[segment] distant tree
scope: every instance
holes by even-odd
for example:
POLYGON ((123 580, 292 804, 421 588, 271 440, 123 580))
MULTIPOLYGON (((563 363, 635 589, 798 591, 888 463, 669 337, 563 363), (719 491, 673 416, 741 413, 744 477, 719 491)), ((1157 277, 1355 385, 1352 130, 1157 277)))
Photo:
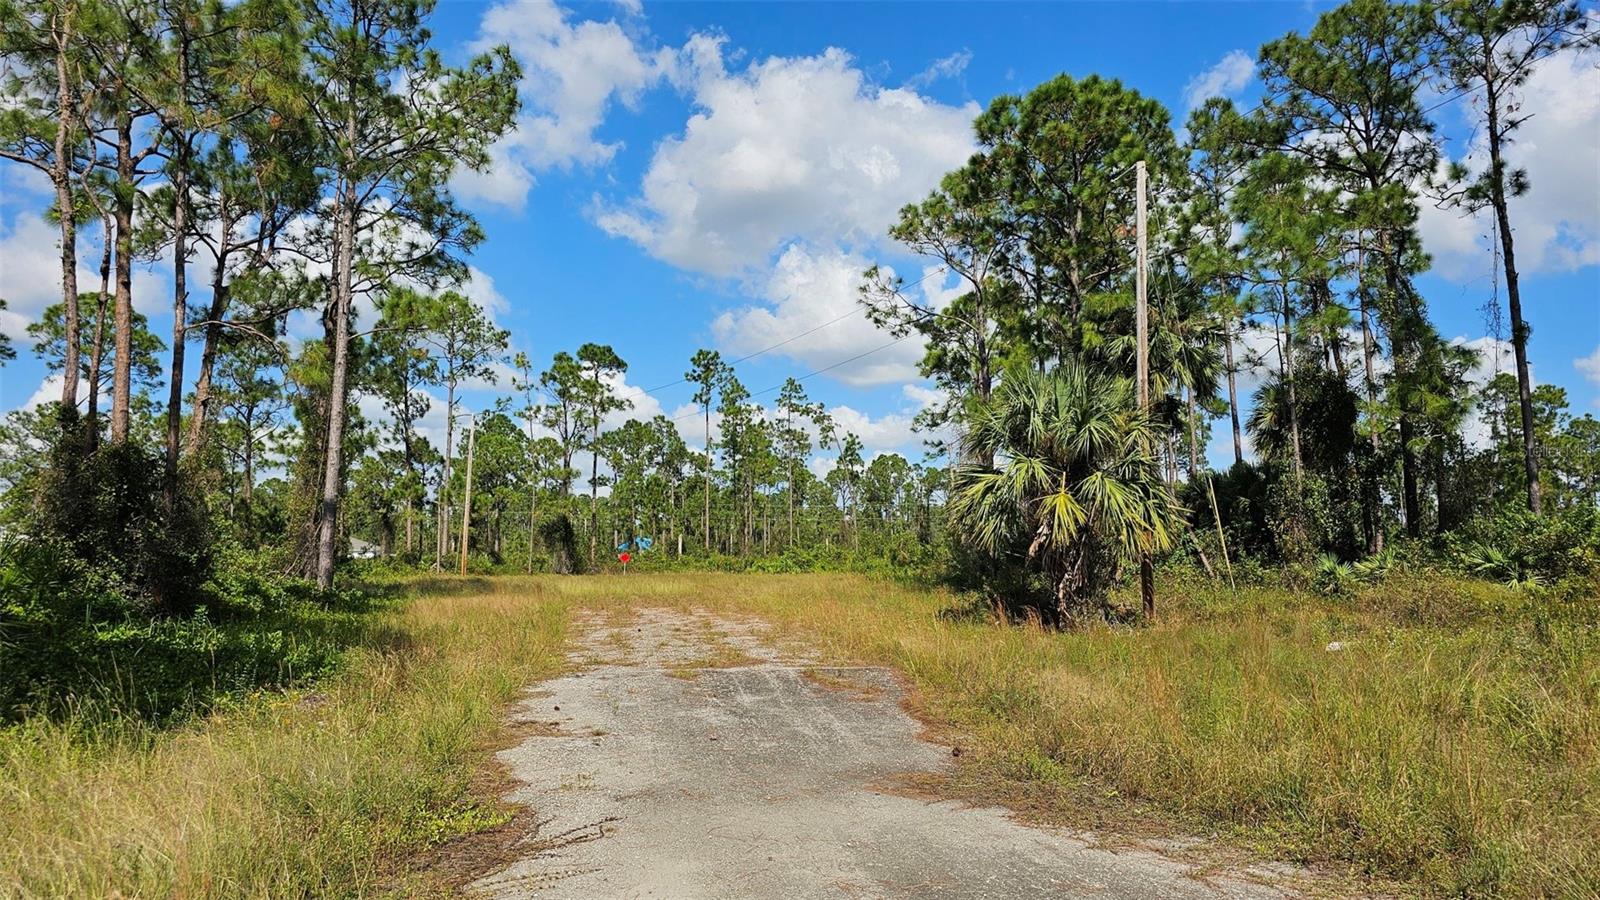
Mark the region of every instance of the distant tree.
POLYGON ((705 550, 709 552, 711 544, 710 511, 711 506, 713 457, 710 433, 710 420, 713 400, 717 386, 721 382, 726 365, 716 351, 702 349, 696 352, 691 360, 691 369, 685 373, 684 380, 696 385, 697 389, 691 400, 701 406, 704 414, 705 437, 704 478, 704 503, 702 529, 705 550))
POLYGON ((649 424, 630 418, 620 426, 605 433, 600 442, 600 453, 604 456, 611 471, 609 505, 613 510, 613 521, 621 531, 624 540, 630 540, 639 533, 637 527, 654 499, 654 481, 652 467, 659 455, 657 444, 661 434, 649 424))
POLYGON ((1357 273, 1363 284, 1359 294, 1365 304, 1365 268, 1375 264, 1381 286, 1375 306, 1390 340, 1393 371, 1390 402, 1397 414, 1402 475, 1401 494, 1409 533, 1420 535, 1421 514, 1416 432, 1421 403, 1413 377, 1432 330, 1412 277, 1427 266, 1416 231, 1416 188, 1434 171, 1439 156, 1432 125, 1418 97, 1430 74, 1431 13, 1423 6, 1378 0, 1351 0, 1323 14, 1307 35, 1289 34, 1262 47, 1259 67, 1267 95, 1257 118, 1262 127, 1260 140, 1306 160, 1342 201, 1341 216, 1366 262, 1357 273))
MULTIPOLYGON (((494 366, 507 347, 509 332, 495 326, 486 313, 464 294, 450 290, 433 296, 408 289, 393 289, 381 302, 382 319, 378 327, 402 335, 429 358, 437 382, 446 388, 446 403, 443 481, 447 487, 452 479, 452 466, 459 391, 464 383, 477 379, 493 384, 497 377, 494 366)), ((435 565, 441 566, 450 544, 448 493, 439 496, 439 520, 435 565)), ((401 364, 427 366, 427 362, 410 360, 401 364)), ((429 369, 423 368, 416 377, 426 377, 429 369)))
POLYGON ((533 572, 535 549, 537 545, 537 520, 539 480, 541 473, 535 442, 535 433, 538 411, 535 394, 538 384, 533 374, 531 361, 525 352, 518 351, 514 356, 512 364, 515 371, 512 381, 512 389, 522 394, 523 404, 521 411, 524 418, 529 457, 526 461, 525 478, 528 496, 528 544, 526 558, 526 572, 533 572))
POLYGON ((756 426, 758 409, 749 404, 750 394, 730 367, 723 367, 718 385, 719 442, 728 479, 729 493, 728 526, 724 531, 727 547, 732 551, 735 533, 744 549, 748 549, 750 537, 750 512, 747 502, 747 491, 756 457, 761 448, 756 426))
POLYGON ((1220 345, 1223 354, 1235 463, 1245 461, 1233 344, 1243 317, 1239 296, 1243 280, 1239 248, 1235 246, 1235 228, 1239 223, 1232 210, 1232 196, 1251 154, 1246 146, 1247 124, 1229 100, 1212 97, 1190 115, 1186 125, 1190 136, 1185 148, 1190 164, 1190 189, 1178 223, 1187 271, 1222 329, 1220 345))
POLYGON ((582 414, 588 435, 587 447, 591 453, 589 545, 589 563, 592 569, 597 565, 599 522, 598 488, 600 484, 598 465, 601 452, 600 441, 603 419, 612 412, 628 409, 633 405, 631 399, 617 395, 612 381, 627 370, 627 363, 608 345, 586 343, 578 349, 577 360, 584 374, 582 414))
POLYGON ((849 524, 851 538, 854 545, 858 548, 860 534, 858 516, 859 485, 864 472, 864 463, 862 455, 863 446, 859 436, 847 431, 840 443, 840 450, 833 470, 829 472, 828 480, 838 493, 849 524))
MULTIPOLYGON (((472 535, 474 548, 487 555, 497 564, 505 561, 505 519, 525 482, 525 468, 529 456, 528 439, 514 420, 500 411, 484 414, 476 430, 473 472, 472 535)), ((458 472, 457 478, 464 481, 464 473, 458 472)))
MULTIPOLYGON (((64 305, 56 304, 45 309, 39 321, 27 326, 27 333, 34 342, 34 353, 45 362, 47 372, 64 372, 68 359, 77 360, 80 378, 93 381, 97 378, 90 368, 97 360, 100 367, 98 378, 102 382, 109 380, 116 365, 115 354, 96 353, 93 343, 95 335, 94 329, 77 329, 80 347, 74 352, 68 350, 66 336, 68 332, 64 305)), ((133 355, 127 367, 133 391, 142 395, 158 386, 163 375, 159 356, 166 348, 162 340, 150 330, 148 320, 142 313, 131 312, 128 345, 133 355)))
POLYGON ((1557 494, 1558 503, 1577 508, 1593 508, 1600 503, 1600 421, 1590 414, 1568 420, 1561 434, 1551 442, 1550 454, 1555 475, 1553 480, 1561 487, 1557 494))
POLYGON ((777 403, 779 421, 776 445, 779 459, 786 468, 787 478, 789 544, 793 545, 796 540, 796 504, 803 505, 803 482, 799 477, 812 450, 811 432, 805 427, 808 422, 817 432, 819 446, 826 447, 833 442, 833 424, 822 403, 811 403, 803 388, 795 378, 788 378, 781 389, 777 403))
POLYGON ((1327 190, 1315 181, 1313 168, 1300 157, 1272 151, 1251 162, 1235 197, 1236 216, 1247 225, 1243 241, 1244 276, 1256 298, 1258 308, 1270 315, 1275 324, 1276 365, 1288 395, 1289 462, 1295 479, 1303 477, 1302 452, 1295 395, 1295 374, 1303 340, 1299 304, 1332 279, 1331 264, 1339 256, 1339 232, 1330 224, 1337 220, 1327 190))
POLYGON ((322 167, 331 201, 321 207, 331 256, 329 333, 331 340, 328 412, 313 572, 320 587, 331 587, 343 466, 355 296, 407 276, 428 282, 461 278, 465 268, 453 254, 475 245, 483 236, 470 216, 453 203, 446 184, 460 168, 481 169, 489 164, 488 147, 511 126, 517 106, 518 67, 508 48, 500 45, 457 68, 447 67, 437 51, 429 47, 424 18, 432 9, 430 0, 376 0, 354 3, 320 0, 312 10, 305 47, 315 85, 301 97, 327 151, 322 167))
POLYGON ((540 411, 540 420, 543 425, 553 431, 561 449, 561 493, 564 498, 571 498, 573 481, 576 474, 572 464, 573 457, 583 438, 584 428, 582 413, 585 396, 585 380, 581 365, 569 352, 560 351, 555 354, 550 367, 539 375, 539 386, 546 399, 540 411))
POLYGON ((390 435, 400 447, 399 463, 406 472, 401 485, 405 539, 404 550, 408 556, 417 551, 415 511, 426 500, 422 468, 427 454, 426 442, 416 430, 433 404, 427 388, 441 383, 438 356, 411 329, 423 326, 413 320, 414 308, 406 301, 397 301, 394 307, 387 309, 380 306, 382 316, 372 338, 370 350, 371 371, 370 375, 371 389, 381 399, 388 414, 390 435))
POLYGON ((259 535, 256 497, 256 473, 270 449, 272 438, 284 428, 289 405, 282 381, 273 370, 279 363, 281 350, 245 336, 223 341, 213 387, 218 410, 217 442, 237 476, 235 515, 236 529, 247 544, 253 546, 259 535))

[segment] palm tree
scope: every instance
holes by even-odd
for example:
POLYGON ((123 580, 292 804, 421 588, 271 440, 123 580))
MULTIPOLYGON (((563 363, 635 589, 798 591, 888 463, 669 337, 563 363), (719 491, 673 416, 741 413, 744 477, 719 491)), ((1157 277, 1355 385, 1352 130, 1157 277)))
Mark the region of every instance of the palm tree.
POLYGON ((1004 561, 1020 559, 1023 566, 1044 576, 1050 588, 1050 603, 1040 605, 1046 617, 1065 625, 1105 611, 1104 588, 1121 564, 1145 552, 1159 552, 1171 546, 1178 510, 1161 480, 1157 458, 1151 450, 1156 434, 1147 415, 1137 410, 1131 381, 1114 375, 1090 371, 1075 361, 1067 361, 1055 371, 1045 374, 1019 369, 1008 372, 989 402, 977 408, 965 439, 968 460, 995 459, 994 465, 970 464, 957 469, 950 510, 957 527, 984 551, 1004 561))

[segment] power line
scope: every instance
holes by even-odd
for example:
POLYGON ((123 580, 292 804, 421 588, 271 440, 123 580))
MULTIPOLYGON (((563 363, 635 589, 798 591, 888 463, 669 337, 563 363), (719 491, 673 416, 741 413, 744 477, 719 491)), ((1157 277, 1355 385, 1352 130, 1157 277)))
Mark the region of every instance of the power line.
MULTIPOLYGON (((738 365, 794 342, 844 320, 860 314, 865 311, 865 307, 858 304, 846 313, 742 357, 729 361, 728 366, 738 365)), ((689 382, 685 376, 675 380, 649 388, 636 388, 633 392, 618 399, 629 400, 689 382)), ((949 272, 946 265, 939 265, 930 270, 917 280, 901 286, 907 288, 919 285, 935 275, 949 272)), ((821 373, 815 372, 804 376, 801 380, 821 373)))
MULTIPOLYGON (((912 337, 910 333, 884 344, 793 379, 798 382, 817 376, 890 348, 912 337)), ((674 418, 673 422, 682 421, 703 415, 705 408, 696 403, 696 410, 674 418)), ((749 393, 749 397, 753 398, 780 390, 787 382, 749 393)))

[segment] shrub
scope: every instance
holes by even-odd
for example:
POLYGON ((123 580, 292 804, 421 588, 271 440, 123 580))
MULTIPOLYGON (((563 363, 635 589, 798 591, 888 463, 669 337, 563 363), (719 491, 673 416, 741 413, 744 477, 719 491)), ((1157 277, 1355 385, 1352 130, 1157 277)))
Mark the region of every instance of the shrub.
POLYGON ((1319 556, 1313 569, 1310 581, 1314 589, 1325 595, 1338 596, 1349 592, 1356 580, 1352 566, 1339 560, 1337 556, 1330 553, 1324 553, 1319 556))
POLYGON ((188 478, 181 478, 171 499, 165 496, 160 458, 131 441, 94 447, 70 410, 60 415, 58 436, 50 450, 50 461, 33 488, 34 494, 25 532, 52 545, 51 554, 65 553, 118 584, 121 593, 157 614, 182 614, 193 612, 211 568, 211 532, 204 505, 188 478))
POLYGON ((230 545, 218 548, 218 574, 194 591, 199 600, 188 613, 156 615, 112 573, 86 564, 59 541, 34 538, 0 544, 0 672, 0 722, 35 712, 50 715, 91 706, 113 713, 161 721, 208 708, 225 698, 262 687, 281 687, 326 674, 337 662, 344 648, 361 633, 366 598, 354 592, 321 594, 311 583, 279 577, 265 560, 230 545))
POLYGON ((1561 585, 1563 594, 1590 593, 1600 586, 1600 511, 1593 507, 1571 507, 1539 517, 1522 508, 1505 509, 1493 517, 1479 518, 1445 540, 1446 557, 1462 572, 1516 587, 1527 588, 1561 585))
POLYGON ((551 571, 560 574, 572 574, 577 571, 578 554, 575 529, 569 515, 564 512, 560 512, 540 522, 540 534, 543 544, 549 550, 551 561, 551 571))

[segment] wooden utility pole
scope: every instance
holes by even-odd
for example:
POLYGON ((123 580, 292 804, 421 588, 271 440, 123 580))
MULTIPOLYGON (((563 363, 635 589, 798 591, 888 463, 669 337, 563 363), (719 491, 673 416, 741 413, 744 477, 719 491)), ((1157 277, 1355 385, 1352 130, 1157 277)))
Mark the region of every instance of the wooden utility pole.
MULTIPOLYGON (((1149 334, 1147 285, 1148 281, 1148 199, 1148 176, 1146 163, 1141 160, 1136 163, 1136 344, 1136 370, 1137 394, 1140 410, 1147 413, 1149 409, 1149 363, 1148 354, 1149 334)), ((1150 551, 1146 550, 1140 553, 1140 586, 1144 612, 1147 618, 1155 614, 1155 598, 1153 568, 1150 551)))
POLYGON ((475 450, 475 416, 469 419, 469 442, 465 482, 460 554, 459 573, 463 576, 467 574, 468 551, 473 481, 473 465, 475 450))

